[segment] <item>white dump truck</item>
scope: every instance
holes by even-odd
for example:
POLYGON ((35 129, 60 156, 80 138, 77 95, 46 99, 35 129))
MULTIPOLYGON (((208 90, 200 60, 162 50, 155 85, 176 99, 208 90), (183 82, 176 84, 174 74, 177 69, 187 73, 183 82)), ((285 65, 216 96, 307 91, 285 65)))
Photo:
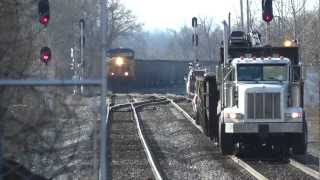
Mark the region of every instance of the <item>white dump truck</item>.
POLYGON ((287 154, 290 151, 295 154, 305 154, 307 146, 307 126, 303 106, 303 82, 301 76, 301 67, 299 61, 298 47, 252 47, 247 45, 250 43, 232 44, 232 42, 227 45, 228 51, 228 57, 224 58, 225 52, 223 46, 221 49, 221 58, 216 73, 208 73, 196 79, 197 110, 197 123, 201 125, 208 136, 217 141, 224 155, 233 154, 244 148, 263 148, 267 147, 287 154))

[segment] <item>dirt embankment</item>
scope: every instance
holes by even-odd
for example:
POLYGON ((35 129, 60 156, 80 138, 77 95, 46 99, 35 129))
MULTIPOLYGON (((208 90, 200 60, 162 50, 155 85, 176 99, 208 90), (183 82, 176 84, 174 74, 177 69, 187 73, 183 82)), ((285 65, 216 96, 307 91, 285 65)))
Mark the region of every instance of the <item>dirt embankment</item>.
POLYGON ((89 98, 66 95, 60 92, 50 91, 50 93, 43 93, 36 89, 28 88, 8 88, 3 94, 11 92, 11 96, 1 96, 1 104, 0 106, 1 114, 0 118, 3 131, 3 136, 2 140, 4 149, 3 150, 4 158, 18 162, 34 173, 47 178, 59 179, 65 179, 70 178, 91 179, 97 173, 95 155, 97 143, 94 141, 96 132, 95 131, 99 113, 99 98, 95 97, 89 98))

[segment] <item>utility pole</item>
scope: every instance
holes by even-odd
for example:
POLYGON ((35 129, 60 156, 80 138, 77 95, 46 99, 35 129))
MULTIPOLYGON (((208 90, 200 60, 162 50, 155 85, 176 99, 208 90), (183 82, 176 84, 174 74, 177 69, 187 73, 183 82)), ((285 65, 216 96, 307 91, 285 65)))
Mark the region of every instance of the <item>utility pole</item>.
MULTIPOLYGON (((84 37, 85 39, 84 34, 85 23, 84 19, 80 19, 79 23, 80 29, 80 74, 79 72, 80 76, 80 80, 85 79, 84 76, 84 70, 85 66, 84 61, 84 41, 85 43, 84 37)), ((82 84, 80 88, 80 93, 83 94, 83 90, 84 88, 82 84)))
POLYGON ((229 11, 228 18, 228 33, 230 36, 231 30, 231 14, 229 11))
MULTIPOLYGON (((318 2, 318 22, 320 21, 320 0, 318 2)), ((317 23, 318 25, 318 29, 319 27, 318 32, 320 29, 320 24, 319 23, 317 23)))
POLYGON ((243 10, 243 0, 240 0, 240 4, 241 18, 241 30, 244 31, 244 23, 243 10))
POLYGON ((3 180, 4 170, 4 162, 3 147, 3 130, 2 126, 3 127, 1 123, 0 128, 0 180, 3 180))
POLYGON ((250 9, 249 0, 247 0, 247 33, 251 32, 250 31, 250 9))
POLYGON ((100 0, 101 16, 100 15, 102 41, 101 48, 101 72, 102 76, 101 82, 102 80, 101 86, 102 84, 101 91, 101 116, 100 137, 100 167, 99 180, 107 180, 108 174, 109 176, 108 167, 108 161, 107 156, 108 150, 107 133, 107 126, 109 122, 107 122, 107 111, 108 107, 106 101, 108 100, 106 99, 107 93, 107 81, 106 76, 107 72, 106 53, 107 43, 106 39, 107 35, 108 23, 107 9, 108 5, 108 0, 100 0))

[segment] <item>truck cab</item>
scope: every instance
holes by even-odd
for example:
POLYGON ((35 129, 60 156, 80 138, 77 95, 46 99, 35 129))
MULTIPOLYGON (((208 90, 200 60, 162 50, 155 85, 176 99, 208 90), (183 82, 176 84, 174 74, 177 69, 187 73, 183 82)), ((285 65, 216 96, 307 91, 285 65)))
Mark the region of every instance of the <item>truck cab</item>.
MULTIPOLYGON (((303 106, 303 84, 300 75, 301 73, 299 64, 295 64, 293 60, 279 55, 263 57, 254 57, 249 53, 248 57, 239 56, 231 59, 225 66, 219 69, 224 72, 224 76, 219 80, 221 94, 220 98, 219 123, 219 134, 220 144, 223 154, 230 154, 234 153, 237 147, 246 146, 262 146, 278 147, 282 152, 287 153, 292 150, 294 154, 305 154, 307 146, 307 128, 304 115, 303 106)), ((221 75, 221 72, 216 73, 221 75)))

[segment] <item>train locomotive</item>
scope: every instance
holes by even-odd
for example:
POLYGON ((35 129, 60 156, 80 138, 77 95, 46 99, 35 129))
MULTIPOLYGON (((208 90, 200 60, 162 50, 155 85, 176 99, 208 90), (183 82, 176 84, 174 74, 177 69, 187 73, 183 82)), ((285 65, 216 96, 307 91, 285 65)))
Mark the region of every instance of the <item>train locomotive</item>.
POLYGON ((117 92, 127 92, 130 88, 133 83, 135 79, 135 61, 134 59, 135 53, 132 49, 126 48, 116 48, 112 49, 107 50, 107 72, 108 86, 109 90, 117 92))
POLYGON ((108 69, 107 73, 108 72, 107 76, 109 80, 133 80, 135 77, 135 65, 134 56, 135 54, 133 50, 128 48, 115 48, 107 51, 107 55, 108 59, 107 63, 108 69))

